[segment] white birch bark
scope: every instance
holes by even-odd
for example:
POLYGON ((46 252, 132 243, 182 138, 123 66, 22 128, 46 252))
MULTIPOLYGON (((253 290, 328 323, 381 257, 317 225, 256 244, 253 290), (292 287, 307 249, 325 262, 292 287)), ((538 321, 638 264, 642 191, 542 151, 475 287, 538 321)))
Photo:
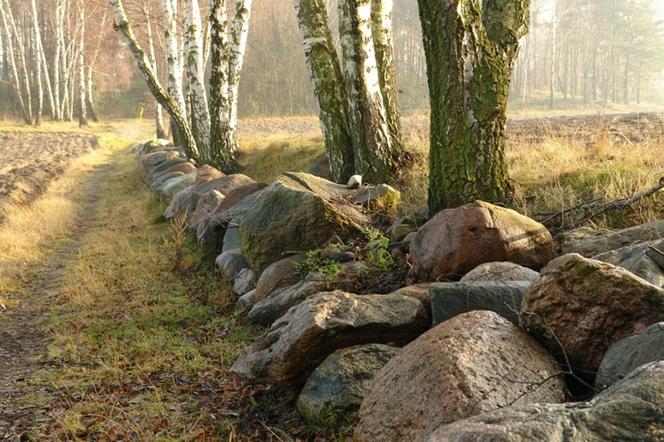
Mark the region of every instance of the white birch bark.
POLYGON ((354 143, 355 163, 356 173, 362 174, 369 181, 381 181, 391 178, 395 167, 392 156, 393 147, 381 90, 372 32, 371 13, 372 9, 371 0, 340 0, 339 5, 340 40, 342 49, 342 69, 345 78, 351 131, 354 143))
POLYGON ((136 60, 139 69, 143 74, 150 90, 155 97, 165 108, 176 126, 183 140, 183 147, 188 157, 194 161, 198 161, 199 155, 197 145, 187 121, 178 105, 175 101, 164 89, 160 83, 144 51, 137 41, 130 26, 121 0, 110 0, 116 20, 116 26, 123 36, 136 60))
POLYGON ((87 117, 86 89, 85 58, 85 17, 83 5, 83 0, 78 0, 80 34, 79 39, 78 65, 79 73, 78 71, 79 103, 79 126, 85 126, 88 124, 87 117))
MULTIPOLYGON (((149 7, 149 3, 142 9, 146 18, 146 28, 149 60, 156 75, 158 75, 157 63, 152 28, 152 21, 149 7)), ((164 139, 167 137, 163 118, 163 108, 159 102, 155 99, 155 127, 156 137, 159 139, 164 139)))
POLYGON ((229 121, 230 126, 235 129, 237 127, 238 111, 238 96, 241 73, 248 39, 252 0, 237 0, 235 6, 235 16, 233 22, 233 27, 230 44, 229 67, 229 73, 228 77, 229 89, 230 110, 229 121))
MULTIPOLYGON (((175 0, 161 0, 161 5, 165 15, 164 29, 165 28, 164 38, 166 50, 166 56, 168 75, 167 87, 168 93, 176 103, 182 115, 186 120, 188 114, 182 87, 182 79, 183 81, 181 55, 179 49, 177 34, 177 4, 175 0)), ((175 124, 172 124, 172 133, 175 144, 181 141, 175 124)))
POLYGON ((62 81, 61 70, 62 46, 64 30, 64 2, 61 0, 57 0, 55 18, 55 34, 56 38, 55 47, 55 51, 53 63, 54 87, 54 95, 55 107, 53 111, 55 120, 58 121, 62 119, 62 110, 61 92, 62 88, 61 79, 62 81))
POLYGON ((0 2, 0 15, 2 20, 3 28, 5 32, 7 59, 8 63, 9 63, 14 84, 14 89, 19 106, 19 110, 23 119, 26 124, 31 124, 32 122, 28 115, 27 109, 21 87, 14 47, 13 41, 14 37, 12 30, 10 26, 5 8, 4 2, 0 2))
POLYGON ((188 83, 189 98, 191 103, 190 125, 200 150, 201 158, 204 162, 209 161, 210 119, 205 85, 202 36, 201 28, 202 24, 198 0, 185 0, 185 7, 186 27, 184 36, 186 61, 185 67, 188 83))
POLYGON ((210 155, 212 164, 219 168, 226 173, 231 172, 236 168, 237 163, 236 159, 237 143, 234 129, 230 124, 230 109, 228 76, 229 62, 229 48, 227 0, 210 0, 210 41, 211 62, 210 95, 209 103, 211 124, 210 133, 210 155))
POLYGON ((26 47, 26 39, 19 33, 9 2, 7 1, 5 10, 8 22, 12 29, 12 32, 16 39, 16 46, 18 57, 19 65, 21 72, 21 76, 23 80, 23 84, 25 95, 25 104, 27 112, 26 122, 30 122, 27 124, 32 124, 33 116, 31 86, 27 66, 25 49, 26 47))

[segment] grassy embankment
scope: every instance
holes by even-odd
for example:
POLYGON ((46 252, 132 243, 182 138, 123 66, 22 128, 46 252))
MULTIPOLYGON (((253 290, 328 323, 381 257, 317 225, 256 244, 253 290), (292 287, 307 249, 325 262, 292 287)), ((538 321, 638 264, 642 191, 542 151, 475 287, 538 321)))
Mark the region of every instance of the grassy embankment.
POLYGON ((98 438, 104 440, 185 440, 226 437, 234 434, 239 407, 252 405, 248 397, 236 402, 244 393, 225 372, 245 342, 255 334, 255 329, 241 325, 233 314, 235 299, 219 276, 204 267, 193 243, 184 243, 185 267, 199 271, 176 275, 171 270, 175 254, 172 227, 159 218, 163 208, 144 187, 135 157, 126 153, 132 140, 116 135, 121 130, 112 126, 113 133, 100 133, 100 149, 82 157, 29 208, 16 209, 11 215, 11 222, 0 230, 0 248, 3 252, 2 264, 11 266, 2 276, 3 288, 12 287, 12 302, 20 303, 20 291, 31 278, 38 278, 48 261, 75 230, 86 180, 102 179, 95 215, 86 227, 76 257, 66 265, 66 276, 59 284, 58 302, 45 324, 51 339, 42 361, 44 368, 27 381, 33 394, 21 399, 22 406, 35 407, 35 418, 40 424, 31 436, 36 440, 98 438), (109 163, 108 171, 100 176, 99 169, 109 163))

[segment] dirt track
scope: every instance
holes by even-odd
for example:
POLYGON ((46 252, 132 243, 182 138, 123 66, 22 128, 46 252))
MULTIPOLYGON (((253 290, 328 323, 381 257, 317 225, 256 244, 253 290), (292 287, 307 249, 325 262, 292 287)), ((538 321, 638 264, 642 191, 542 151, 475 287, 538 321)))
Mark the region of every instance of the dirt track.
POLYGON ((46 190, 48 183, 63 172, 73 159, 89 151, 96 146, 97 142, 95 138, 87 135, 67 133, 9 132, 0 132, 0 222, 2 222, 5 205, 22 205, 30 202, 46 190))

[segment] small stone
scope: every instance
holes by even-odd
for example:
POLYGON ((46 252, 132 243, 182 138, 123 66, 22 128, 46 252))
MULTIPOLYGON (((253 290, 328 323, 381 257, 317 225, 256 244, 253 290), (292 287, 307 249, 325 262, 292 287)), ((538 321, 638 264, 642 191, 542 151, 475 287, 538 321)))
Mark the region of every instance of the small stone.
POLYGON ((256 285, 257 277, 255 273, 249 268, 245 268, 239 271, 234 281, 233 290, 237 295, 241 296, 255 289, 256 285))
POLYGON ((361 175, 354 175, 349 179, 348 184, 347 184, 350 189, 358 189, 362 186, 363 178, 361 175))

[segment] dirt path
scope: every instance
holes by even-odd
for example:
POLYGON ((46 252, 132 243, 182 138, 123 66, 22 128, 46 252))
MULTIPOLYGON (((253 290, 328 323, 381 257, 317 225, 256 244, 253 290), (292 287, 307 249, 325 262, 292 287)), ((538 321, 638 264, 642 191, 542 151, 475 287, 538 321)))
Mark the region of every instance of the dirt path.
POLYGON ((38 407, 22 405, 21 397, 35 393, 27 387, 25 381, 32 374, 43 366, 49 338, 45 323, 51 313, 51 307, 57 303, 62 294, 61 285, 68 265, 77 259, 77 254, 81 241, 94 224, 97 207, 97 198, 101 185, 113 164, 108 164, 98 168, 86 177, 82 185, 83 191, 77 202, 78 219, 70 235, 54 244, 51 258, 45 263, 37 268, 31 276, 31 282, 27 288, 15 297, 20 300, 20 305, 5 312, 0 312, 0 440, 20 440, 43 414, 38 412, 38 407))

